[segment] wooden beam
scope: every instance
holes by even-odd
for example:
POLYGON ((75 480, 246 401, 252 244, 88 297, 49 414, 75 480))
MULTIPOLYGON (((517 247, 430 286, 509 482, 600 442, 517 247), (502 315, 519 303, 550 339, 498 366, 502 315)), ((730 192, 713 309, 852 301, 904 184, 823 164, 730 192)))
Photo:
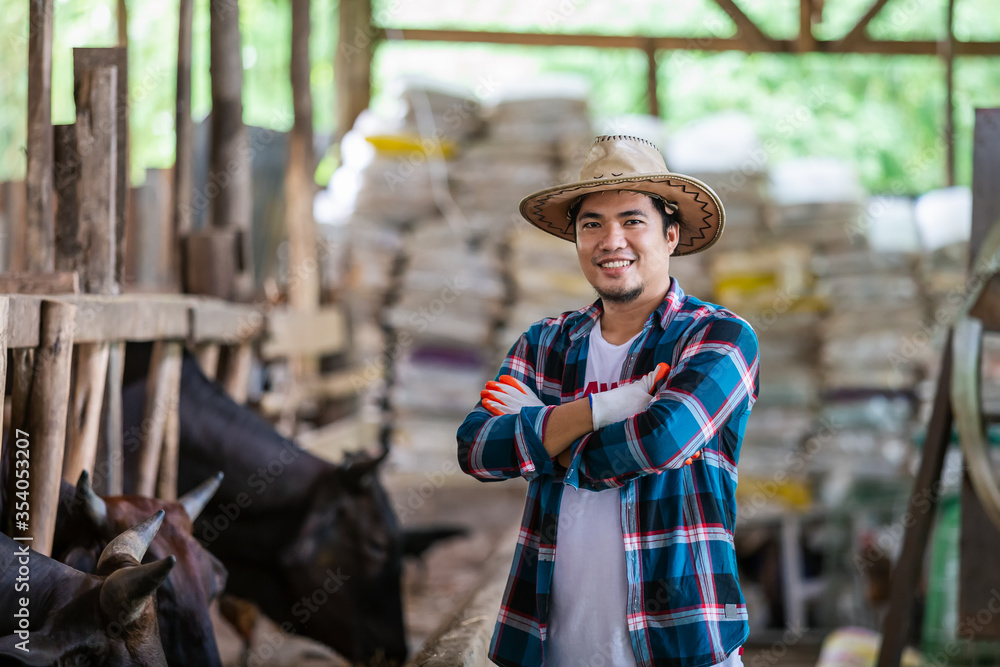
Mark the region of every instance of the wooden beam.
MULTIPOLYGON (((4 410, 4 403, 7 384, 7 376, 8 372, 7 363, 7 338, 6 334, 9 316, 9 297, 0 296, 0 436, 3 435, 2 430, 4 410)), ((0 437, 0 462, 4 461, 4 449, 3 438, 0 437)), ((6 518, 0 514, 0 530, 6 527, 6 518)), ((13 438, 6 446, 14 446, 13 438)), ((0 474, 4 476, 5 472, 0 465, 0 474)), ((15 476, 5 478, 14 481, 15 476)), ((10 460, 14 460, 13 455, 10 460)), ((0 497, 0 501, 5 500, 0 497)))
POLYGON ((868 10, 854 27, 839 42, 841 49, 848 49, 852 46, 860 42, 865 38, 867 27, 871 20, 878 14, 889 0, 875 0, 868 10))
POLYGON ((945 67, 945 82, 946 94, 944 131, 946 147, 946 183, 950 187, 955 185, 955 136, 954 113, 954 47, 955 43, 954 26, 954 8, 955 0, 948 0, 946 22, 946 34, 943 44, 943 51, 942 55, 945 67))
POLYGON ((800 53, 804 53, 814 51, 816 47, 816 40, 813 31, 813 21, 814 9, 813 0, 800 0, 800 18, 799 37, 797 46, 800 53))
POLYGON ((770 40, 750 18, 735 4, 734 0, 714 0, 717 5, 733 20, 739 31, 739 35, 747 41, 754 50, 762 50, 770 40))
MULTIPOLYGON (((659 50, 683 50, 713 52, 735 51, 779 53, 794 53, 797 48, 797 40, 770 39, 759 48, 751 47, 745 40, 729 38, 691 37, 650 37, 585 34, 529 33, 427 29, 385 28, 378 31, 380 38, 391 32, 394 39, 413 41, 435 41, 465 43, 488 43, 539 46, 564 46, 620 49, 625 48, 644 49, 651 39, 659 50)), ((853 43, 844 45, 843 40, 816 40, 816 51, 826 53, 868 53, 888 55, 919 55, 938 56, 940 48, 939 41, 872 40, 865 38, 853 43)), ((970 42, 956 41, 955 56, 1000 56, 1000 42, 970 42)))
MULTIPOLYGON (((78 169, 70 177, 76 184, 76 215, 59 213, 57 236, 59 240, 55 266, 62 271, 79 271, 84 292, 112 294, 117 292, 116 267, 116 239, 117 133, 116 108, 118 75, 114 66, 106 67, 80 68, 75 88, 77 121, 74 132, 76 149, 73 158, 78 169)), ((60 133, 61 139, 69 133, 60 133)))
MULTIPOLYGON (((32 548, 45 555, 51 555, 59 499, 60 481, 62 475, 71 370, 71 358, 76 305, 57 301, 43 301, 41 310, 40 344, 35 355, 34 378, 31 389, 27 413, 27 427, 23 431, 30 442, 32 483, 30 492, 32 513, 29 529, 25 531, 16 529, 13 536, 28 535, 33 537, 32 548)), ((23 437, 16 430, 15 437, 23 437)))
POLYGON ((116 12, 118 39, 118 46, 127 46, 128 41, 127 32, 127 23, 128 25, 126 0, 117 0, 116 7, 116 12))
POLYGON ((40 273, 8 273, 0 274, 0 293, 9 294, 53 295, 77 294, 80 292, 79 275, 76 271, 62 271, 64 272, 40 273))
POLYGON ((261 346, 261 356, 265 359, 287 358, 299 355, 317 355, 330 354, 345 350, 349 342, 346 315, 341 307, 331 306, 311 314, 304 314, 284 309, 272 311, 268 318, 266 337, 261 346))
POLYGON ((359 114, 369 106, 371 90, 371 68, 376 40, 384 39, 384 32, 374 27, 371 0, 342 0, 339 4, 339 38, 335 57, 336 113, 336 123, 335 134, 340 137, 350 130, 359 114))
POLYGON ((54 266, 53 185, 53 134, 51 120, 51 80, 54 0, 29 0, 28 85, 28 108, 26 190, 26 269, 30 271, 51 271, 54 266))
MULTIPOLYGON (((9 434, 9 445, 16 448, 17 429, 24 430, 27 426, 27 412, 33 377, 34 356, 35 348, 12 348, 12 367, 11 418, 9 434)), ((0 518, 0 529, 8 535, 14 536, 14 517, 13 510, 16 500, 16 489, 14 484, 9 484, 6 490, 7 495, 5 505, 9 510, 6 516, 0 518)), ((16 459, 12 455, 8 461, 8 468, 6 472, 6 479, 15 480, 16 459)))
POLYGON ((248 395, 250 371, 253 357, 251 344, 248 342, 227 347, 224 365, 220 374, 219 382, 234 401, 241 404, 246 402, 248 395))
POLYGON ((206 377, 211 380, 215 380, 217 376, 219 363, 220 351, 220 345, 216 343, 200 343, 196 344, 194 353, 197 359, 199 366, 206 377))
POLYGON ((115 258, 113 272, 118 283, 124 271, 124 261, 126 249, 124 242, 124 231, 129 212, 129 115, 128 61, 127 50, 125 46, 100 48, 73 48, 75 86, 78 86, 84 71, 104 67, 116 67, 116 93, 113 119, 116 129, 115 176, 114 194, 115 198, 115 222, 114 226, 115 248, 115 258))
POLYGON ((647 62, 647 88, 648 112, 651 116, 660 117, 660 112, 658 94, 658 79, 657 52, 654 41, 650 40, 647 44, 645 51, 647 62))
POLYGON ((183 283, 183 257, 182 240, 192 229, 192 212, 194 129, 191 113, 193 22, 193 0, 179 0, 179 28, 176 85, 175 128, 175 159, 172 208, 172 244, 174 248, 173 276, 179 288, 183 283))
POLYGON ((236 282, 239 271, 238 259, 241 235, 238 230, 215 229, 209 228, 190 232, 183 241, 183 261, 186 273, 184 277, 185 290, 189 293, 214 297, 233 301, 237 296, 236 282))
POLYGON ((0 230, 3 234, 2 267, 4 271, 24 271, 26 264, 25 238, 26 234, 26 212, 25 185, 24 181, 9 181, 0 184, 0 216, 4 224, 0 230))
MULTIPOLYGON (((1000 551, 1000 534, 986 513, 972 485, 969 475, 964 472, 961 494, 961 523, 957 622, 963 627, 969 628, 975 639, 995 641, 1000 638, 1000 616, 992 614, 985 620, 977 614, 991 602, 992 590, 1000 585, 1000 573, 994 568, 983 568, 984 559, 1000 551)), ((975 256, 994 227, 1000 223, 1000 192, 996 187, 1000 174, 1000 109, 977 109, 975 114, 972 186, 973 195, 972 226, 969 244, 970 276, 975 256)))

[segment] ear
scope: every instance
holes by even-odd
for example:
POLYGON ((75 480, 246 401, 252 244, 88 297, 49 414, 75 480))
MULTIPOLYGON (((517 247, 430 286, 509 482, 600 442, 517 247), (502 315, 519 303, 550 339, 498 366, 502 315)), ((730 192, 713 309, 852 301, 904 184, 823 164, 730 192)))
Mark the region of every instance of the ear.
POLYGON ((389 450, 384 450, 378 457, 372 457, 362 452, 358 453, 348 453, 345 457, 345 461, 338 470, 347 487, 355 491, 363 490, 369 488, 374 481, 378 466, 386 459, 389 450))
POLYGON ((39 636, 36 632, 29 640, 20 640, 16 635, 8 635, 0 638, 0 657, 8 657, 14 659, 16 664, 35 666, 55 665, 63 653, 48 645, 47 638, 39 636), (22 650, 22 645, 26 650, 22 650))
POLYGON ((667 230, 667 241, 670 255, 672 256, 675 251, 678 244, 679 244, 680 226, 675 224, 670 226, 667 230))

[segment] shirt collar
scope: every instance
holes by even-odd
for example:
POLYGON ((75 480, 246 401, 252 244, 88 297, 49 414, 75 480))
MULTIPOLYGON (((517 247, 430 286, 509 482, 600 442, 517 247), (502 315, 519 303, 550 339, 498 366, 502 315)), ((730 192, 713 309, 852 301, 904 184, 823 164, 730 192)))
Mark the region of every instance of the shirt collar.
MULTIPOLYGON (((669 290, 663 300, 647 320, 644 328, 648 328, 654 322, 658 322, 663 331, 667 328, 682 307, 686 297, 676 278, 671 277, 671 282, 669 290)), ((579 312, 579 321, 570 329, 569 336, 571 341, 575 341, 584 336, 589 334, 603 312, 603 300, 599 299, 579 312)))

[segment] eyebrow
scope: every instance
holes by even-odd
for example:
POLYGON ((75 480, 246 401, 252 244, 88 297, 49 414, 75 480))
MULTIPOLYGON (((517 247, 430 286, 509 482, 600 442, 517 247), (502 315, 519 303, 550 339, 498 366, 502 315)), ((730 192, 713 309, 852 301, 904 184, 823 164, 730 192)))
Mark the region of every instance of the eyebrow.
MULTIPOLYGON (((615 217, 619 218, 632 217, 647 217, 646 213, 638 209, 631 209, 633 210, 620 211, 615 217)), ((592 211, 588 211, 580 214, 578 218, 579 220, 588 219, 603 219, 604 216, 592 211)))

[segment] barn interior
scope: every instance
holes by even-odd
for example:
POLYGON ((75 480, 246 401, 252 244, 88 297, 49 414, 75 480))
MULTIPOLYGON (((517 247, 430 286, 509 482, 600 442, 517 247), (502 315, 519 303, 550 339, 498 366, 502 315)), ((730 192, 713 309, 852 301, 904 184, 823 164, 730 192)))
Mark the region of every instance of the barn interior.
POLYGON ((184 0, 140 5, 122 0, 5 0, 0 23, 0 369, 3 427, 0 532, 57 559, 67 540, 65 493, 111 511, 122 494, 184 502, 204 474, 224 473, 220 495, 200 502, 185 529, 228 568, 228 583, 201 612, 213 623, 209 651, 221 665, 484 665, 519 535, 527 483, 521 478, 486 485, 461 471, 455 433, 513 344, 534 321, 586 306, 596 298, 571 244, 536 230, 517 210, 522 197, 541 188, 575 181, 595 135, 629 135, 655 143, 670 169, 711 185, 725 205, 725 232, 709 252, 672 259, 669 271, 686 293, 732 310, 752 325, 760 342, 759 393, 740 448, 734 541, 750 627, 745 665, 1000 666, 1000 485, 997 480, 1000 402, 1000 46, 1000 13, 990 0, 633 0, 612 4, 590 1, 184 0), (350 588, 396 551, 397 525, 407 534, 396 588, 350 588), (401 604, 406 651, 394 655, 376 627, 401 604), (239 549, 266 552, 274 558, 257 571, 239 560, 239 549), (273 529, 253 527, 263 503, 276 519, 273 529), (294 569, 331 575, 296 587, 294 569), (307 546, 327 538, 338 557, 307 546))

